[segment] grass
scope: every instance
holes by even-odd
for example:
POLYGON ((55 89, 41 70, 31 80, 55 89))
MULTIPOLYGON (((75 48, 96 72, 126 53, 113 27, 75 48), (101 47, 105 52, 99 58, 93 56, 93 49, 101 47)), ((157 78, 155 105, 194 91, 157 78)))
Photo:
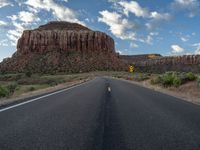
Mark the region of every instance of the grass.
POLYGON ((89 77, 89 75, 88 73, 82 74, 74 74, 68 75, 64 74, 54 75, 49 75, 31 74, 27 73, 21 74, 1 74, 0 77, 0 98, 7 97, 9 97, 21 95, 21 94, 46 88, 60 84, 73 81, 85 79, 89 77))
POLYGON ((0 88, 0 98, 9 96, 9 91, 6 87, 1 85, 0 88))
POLYGON ((122 72, 117 72, 112 75, 112 76, 116 78, 121 78, 130 80, 139 81, 144 81, 149 79, 150 78, 150 74, 144 73, 136 73, 122 72))
POLYGON ((197 77, 194 73, 190 72, 187 73, 183 72, 166 72, 166 73, 159 75, 151 79, 151 84, 159 84, 165 87, 169 87, 171 86, 178 87, 183 84, 189 81, 193 81, 197 79, 197 77))
POLYGON ((28 92, 35 91, 41 89, 47 88, 50 86, 48 85, 43 84, 43 85, 36 84, 34 85, 19 85, 14 94, 12 95, 17 96, 18 96, 28 92))

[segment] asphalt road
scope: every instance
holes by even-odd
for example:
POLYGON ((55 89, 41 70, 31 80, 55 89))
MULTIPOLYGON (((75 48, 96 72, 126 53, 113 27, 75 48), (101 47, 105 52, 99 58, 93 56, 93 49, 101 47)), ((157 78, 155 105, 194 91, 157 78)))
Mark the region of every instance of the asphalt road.
POLYGON ((173 97, 144 88, 122 81, 103 78, 98 78, 94 80, 77 87, 41 98, 26 104, 15 107, 5 110, 0 109, 0 150, 200 150, 200 106, 195 105, 173 97), (111 87, 111 92, 108 91, 108 87, 111 87))

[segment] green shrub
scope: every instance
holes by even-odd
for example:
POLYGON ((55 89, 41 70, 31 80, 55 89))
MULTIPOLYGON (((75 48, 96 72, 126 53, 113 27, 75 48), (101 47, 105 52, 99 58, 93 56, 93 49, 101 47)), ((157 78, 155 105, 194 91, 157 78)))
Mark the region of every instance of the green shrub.
POLYGON ((32 76, 32 72, 30 71, 28 71, 25 73, 26 77, 31 77, 32 76))
POLYGON ((165 74, 161 76, 161 83, 164 84, 162 85, 167 87, 168 86, 172 86, 173 85, 173 81, 175 76, 174 72, 169 72, 165 73, 165 74))
POLYGON ((12 83, 6 86, 6 87, 11 95, 12 94, 13 94, 16 89, 18 85, 17 83, 12 83))
POLYGON ((23 77, 22 74, 3 74, 5 75, 0 75, 0 81, 16 81, 22 78, 23 77))
POLYGON ((0 86, 0 98, 9 96, 9 91, 6 87, 0 86))
POLYGON ((28 91, 32 91, 36 90, 35 87, 32 86, 28 88, 28 91))
POLYGON ((47 80, 43 83, 50 85, 48 86, 55 86, 59 84, 59 82, 54 79, 45 79, 47 80))
POLYGON ((167 72, 163 74, 154 79, 151 80, 151 84, 160 84, 166 87, 170 86, 174 86, 177 87, 184 83, 186 83, 188 81, 192 81, 196 79, 197 78, 194 73, 190 72, 187 73, 183 72, 167 72))
POLYGON ((173 86, 178 87, 182 84, 181 78, 177 76, 175 76, 173 80, 173 86))
POLYGON ((186 75, 188 81, 194 81, 196 78, 195 74, 191 72, 188 72, 186 75))

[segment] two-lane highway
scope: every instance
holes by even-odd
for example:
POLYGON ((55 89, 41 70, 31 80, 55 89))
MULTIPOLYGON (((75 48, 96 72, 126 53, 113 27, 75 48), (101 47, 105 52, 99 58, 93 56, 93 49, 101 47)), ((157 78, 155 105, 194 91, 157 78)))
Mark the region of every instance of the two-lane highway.
POLYGON ((176 98, 163 94, 141 87, 122 81, 105 78, 96 78, 96 79, 79 86, 53 94, 39 98, 37 100, 28 102, 22 105, 18 105, 6 110, 0 111, 0 150, 200 150, 200 106, 192 104, 176 98))

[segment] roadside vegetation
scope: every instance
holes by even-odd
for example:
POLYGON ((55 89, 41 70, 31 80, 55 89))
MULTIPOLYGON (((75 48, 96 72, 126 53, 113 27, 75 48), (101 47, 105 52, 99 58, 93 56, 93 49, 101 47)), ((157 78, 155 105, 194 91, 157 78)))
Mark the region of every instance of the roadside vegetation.
POLYGON ((87 73, 67 74, 56 74, 58 75, 52 74, 53 75, 47 74, 33 74, 29 71, 28 71, 24 73, 12 74, 0 74, 0 99, 2 98, 6 98, 19 96, 25 93, 36 91, 38 90, 56 86, 60 84, 83 80, 100 76, 108 76, 116 78, 123 78, 121 79, 131 80, 139 82, 144 82, 153 85, 157 86, 161 86, 165 88, 171 87, 178 88, 185 84, 186 83, 195 82, 195 87, 200 89, 200 76, 191 72, 168 72, 161 74, 140 73, 136 72, 132 73, 126 72, 102 71, 91 72, 87 73))
POLYGON ((113 77, 118 78, 122 78, 128 80, 140 81, 144 81, 150 79, 151 74, 147 73, 131 73, 125 72, 119 73, 120 72, 117 73, 112 75, 113 77))
POLYGON ((179 87, 181 85, 190 81, 194 81, 198 78, 197 77, 194 73, 190 72, 187 73, 183 72, 166 72, 166 73, 159 75, 151 79, 151 84, 157 84, 161 85, 165 87, 172 87, 170 86, 179 87))
POLYGON ((54 75, 47 75, 33 74, 30 72, 25 72, 27 73, 9 74, 0 74, 0 98, 2 98, 16 96, 20 95, 24 93, 35 91, 37 90, 55 86, 60 84, 65 83, 81 80, 87 79, 90 76, 87 74, 74 74, 68 75, 64 74, 54 75))
POLYGON ((172 71, 161 74, 157 74, 143 73, 134 72, 136 73, 127 73, 129 72, 118 74, 120 73, 113 75, 113 77, 118 78, 122 78, 127 80, 131 80, 139 82, 143 82, 142 81, 150 83, 152 85, 158 85, 166 88, 170 87, 174 87, 177 88, 182 85, 186 83, 192 82, 196 82, 196 85, 199 89, 200 87, 200 76, 191 72, 181 72, 172 71))
POLYGON ((183 72, 166 72, 166 73, 159 75, 151 79, 151 84, 157 84, 161 85, 165 87, 171 87, 171 86, 175 87, 179 87, 181 85, 190 81, 194 81, 198 78, 197 77, 194 73, 190 72, 187 73, 183 72))

